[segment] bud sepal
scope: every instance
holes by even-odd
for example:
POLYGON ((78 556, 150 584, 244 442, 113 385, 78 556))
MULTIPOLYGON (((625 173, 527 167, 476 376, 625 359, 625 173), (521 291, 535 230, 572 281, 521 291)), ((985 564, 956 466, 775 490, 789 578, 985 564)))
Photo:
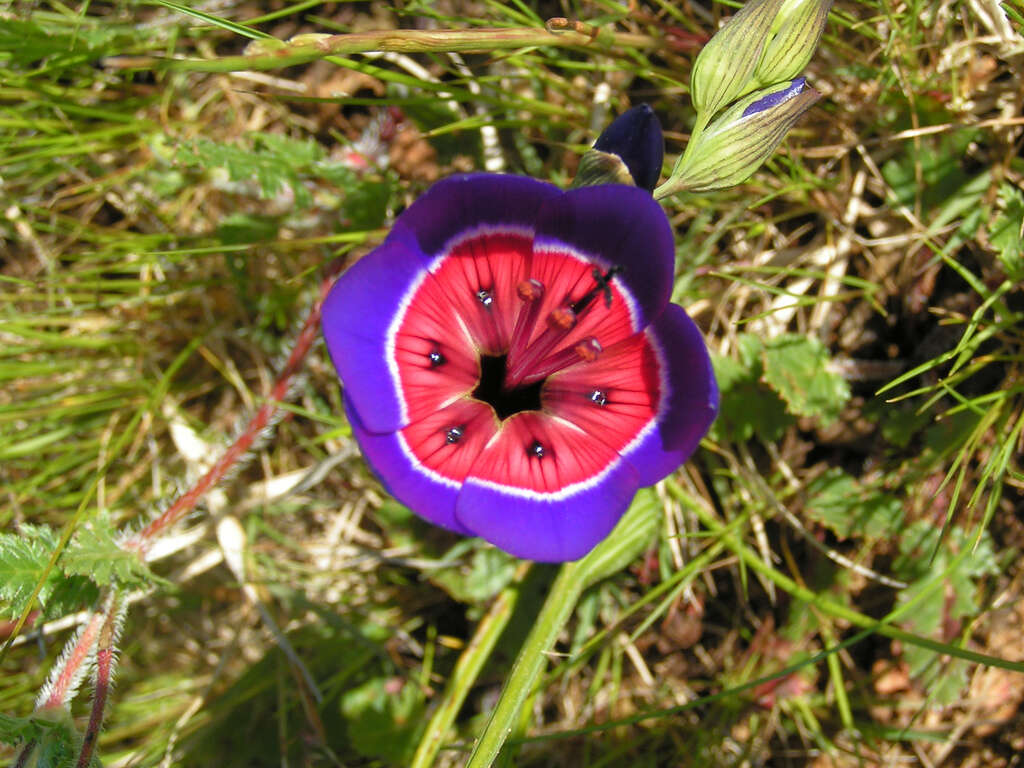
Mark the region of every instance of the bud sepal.
POLYGON ((756 91, 741 99, 712 121, 700 135, 694 138, 668 180, 655 194, 659 198, 676 191, 707 192, 720 190, 740 184, 751 176, 769 157, 798 118, 820 98, 820 94, 806 85, 804 78, 797 79, 756 91))

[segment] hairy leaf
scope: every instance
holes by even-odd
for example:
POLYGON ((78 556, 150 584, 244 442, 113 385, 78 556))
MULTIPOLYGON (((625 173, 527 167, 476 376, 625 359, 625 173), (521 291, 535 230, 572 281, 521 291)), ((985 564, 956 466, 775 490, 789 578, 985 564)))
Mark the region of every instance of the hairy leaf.
POLYGON ((117 583, 120 587, 137 588, 150 585, 159 580, 136 554, 127 551, 117 543, 114 529, 106 520, 96 519, 80 530, 78 534, 61 557, 60 564, 65 574, 85 576, 101 586, 117 583))
MULTIPOLYGON (((958 527, 950 528, 940 546, 941 527, 922 519, 906 529, 899 540, 901 554, 893 564, 893 570, 910 584, 898 594, 899 603, 909 602, 927 591, 937 578, 944 582, 916 604, 907 622, 908 628, 922 636, 954 642, 959 634, 963 620, 976 614, 980 607, 978 601, 978 578, 999 572, 991 538, 984 532, 975 547, 973 535, 958 527), (967 556, 957 562, 955 557, 966 548, 971 550, 967 556)), ((934 651, 909 645, 904 651, 910 672, 927 686, 932 697, 941 705, 956 702, 967 680, 965 666, 961 661, 944 664, 934 651)))
POLYGON ((770 442, 780 439, 785 429, 793 423, 793 417, 786 412, 785 404, 776 393, 761 383, 762 367, 758 358, 752 364, 742 361, 743 353, 741 348, 741 360, 717 356, 712 357, 714 368, 721 395, 721 404, 719 416, 713 424, 712 431, 716 438, 744 442, 755 436, 770 442))

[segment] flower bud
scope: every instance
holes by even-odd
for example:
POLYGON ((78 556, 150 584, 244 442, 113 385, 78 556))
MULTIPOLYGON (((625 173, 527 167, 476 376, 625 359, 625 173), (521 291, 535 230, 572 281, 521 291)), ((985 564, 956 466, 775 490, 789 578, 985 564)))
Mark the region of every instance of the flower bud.
POLYGON ((649 105, 644 104, 632 108, 615 119, 600 135, 592 148, 581 159, 577 176, 571 186, 575 187, 606 183, 618 183, 633 184, 652 192, 660 175, 664 152, 664 143, 660 122, 649 105))
POLYGON ((710 116, 737 98, 753 89, 755 73, 777 15, 785 0, 749 0, 712 38, 702 49, 694 63, 691 75, 691 100, 698 113, 706 113, 710 116))
POLYGON ((696 192, 706 192, 724 189, 741 183, 751 176, 769 157, 798 118, 821 97, 818 92, 806 85, 803 77, 749 94, 731 106, 712 122, 687 150, 668 181, 659 191, 659 197, 681 189, 696 192))
POLYGON ((755 79, 761 87, 794 78, 806 67, 817 46, 824 29, 832 0, 784 0, 772 26, 769 40, 765 45, 755 72, 755 79))

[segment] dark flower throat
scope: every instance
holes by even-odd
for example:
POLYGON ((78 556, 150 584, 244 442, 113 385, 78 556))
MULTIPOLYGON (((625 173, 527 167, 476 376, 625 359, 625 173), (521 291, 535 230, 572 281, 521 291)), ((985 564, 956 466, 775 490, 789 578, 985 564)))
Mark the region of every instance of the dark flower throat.
POLYGON ((473 397, 490 405, 495 411, 499 419, 503 420, 520 412, 540 409, 543 380, 505 390, 502 385, 506 372, 506 355, 492 356, 483 355, 480 359, 481 376, 479 384, 473 393, 473 397))

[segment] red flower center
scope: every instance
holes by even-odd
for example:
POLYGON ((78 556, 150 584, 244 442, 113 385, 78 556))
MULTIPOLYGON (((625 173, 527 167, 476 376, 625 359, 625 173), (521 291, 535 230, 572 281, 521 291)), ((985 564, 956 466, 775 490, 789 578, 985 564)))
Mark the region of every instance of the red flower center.
MULTIPOLYGON (((659 365, 645 335, 638 332, 631 300, 615 278, 618 269, 600 269, 565 245, 536 245, 531 236, 510 231, 474 233, 447 250, 418 284, 412 286, 392 327, 393 371, 399 383, 410 426, 400 432, 407 446, 423 465, 457 482, 484 448, 500 451, 505 461, 518 465, 517 456, 557 466, 558 483, 593 475, 617 451, 629 444, 653 416, 660 390, 659 365)), ((522 479, 523 487, 545 487, 548 481, 522 479)))

